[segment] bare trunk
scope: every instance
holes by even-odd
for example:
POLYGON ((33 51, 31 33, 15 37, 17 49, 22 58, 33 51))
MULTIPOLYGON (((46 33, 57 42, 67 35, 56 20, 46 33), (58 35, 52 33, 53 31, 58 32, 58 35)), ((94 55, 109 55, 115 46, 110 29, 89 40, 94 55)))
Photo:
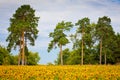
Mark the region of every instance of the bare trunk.
POLYGON ((82 52, 81 57, 81 65, 83 65, 83 38, 82 40, 82 47, 81 54, 82 52))
POLYGON ((21 53, 19 53, 18 60, 18 65, 20 65, 21 55, 21 53))
POLYGON ((60 43, 60 55, 61 61, 61 65, 63 65, 63 60, 62 49, 62 45, 60 43))
POLYGON ((21 50, 22 54, 22 65, 26 64, 25 63, 25 59, 24 48, 25 48, 24 45, 25 45, 24 42, 24 30, 22 33, 22 52, 21 50))
POLYGON ((20 48, 19 52, 20 50, 18 57, 18 65, 20 65, 21 59, 21 44, 22 46, 21 41, 22 41, 20 36, 20 48))
POLYGON ((83 52, 84 47, 83 43, 85 42, 83 40, 84 32, 82 29, 82 42, 81 47, 82 45, 81 56, 81 65, 83 65, 83 60, 84 50, 83 52))
POLYGON ((102 40, 101 38, 100 45, 100 64, 101 66, 102 58, 102 40))
MULTIPOLYGON (((25 46, 25 50, 27 46, 27 37, 25 35, 25 44, 24 42, 25 46)), ((27 56, 25 55, 25 65, 27 65, 27 56)), ((25 53, 24 54, 26 54, 26 50, 25 53)))
POLYGON ((106 61, 107 63, 106 58, 106 52, 104 56, 105 60, 105 64, 106 66, 106 61))

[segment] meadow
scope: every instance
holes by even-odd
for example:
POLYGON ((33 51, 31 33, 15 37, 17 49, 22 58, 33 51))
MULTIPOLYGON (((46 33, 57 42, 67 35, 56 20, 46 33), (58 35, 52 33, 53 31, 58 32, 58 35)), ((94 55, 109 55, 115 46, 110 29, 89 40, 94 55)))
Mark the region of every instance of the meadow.
POLYGON ((43 65, 45 66, 37 65, 39 66, 0 66, 0 80, 120 80, 120 65, 82 65, 84 66, 78 65, 73 65, 69 66, 71 65, 59 66, 47 66, 43 65))

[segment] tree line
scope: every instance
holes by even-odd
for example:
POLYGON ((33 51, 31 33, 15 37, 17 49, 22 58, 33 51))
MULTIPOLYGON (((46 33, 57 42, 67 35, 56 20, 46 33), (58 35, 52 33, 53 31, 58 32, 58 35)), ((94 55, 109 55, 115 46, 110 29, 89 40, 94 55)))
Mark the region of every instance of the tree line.
MULTIPOLYGON (((56 61, 54 62, 57 64, 65 65, 70 64, 82 64, 80 65, 87 64, 111 64, 120 63, 120 34, 118 33, 116 34, 113 29, 111 24, 111 20, 109 17, 105 16, 103 16, 98 19, 97 23, 91 23, 89 18, 87 17, 83 18, 79 20, 74 25, 72 22, 68 22, 62 21, 57 24, 53 32, 52 31, 49 35, 52 39, 49 44, 48 47, 48 52, 49 52, 54 48, 60 47, 60 52, 56 61), (71 51, 69 48, 63 50, 63 46, 71 42, 72 40, 73 47, 71 51), (76 32, 74 34, 68 35, 67 33, 74 27, 76 28, 76 32), (70 37, 70 41, 68 38, 66 37, 70 37)), ((37 64, 37 63, 40 59, 40 57, 38 55, 38 53, 30 52, 28 48, 28 45, 34 46, 35 44, 35 40, 36 40, 38 36, 38 32, 39 32, 37 28, 38 26, 39 17, 36 17, 35 14, 35 10, 28 5, 21 5, 23 6, 19 7, 10 19, 10 25, 7 30, 8 30, 9 34, 6 40, 8 43, 7 49, 2 46, 0 46, 0 64, 9 64, 28 65, 37 64), (16 49, 17 47, 19 50, 19 54, 15 56, 14 56, 11 54, 10 53, 12 49, 16 49)))
POLYGON ((80 65, 87 64, 113 64, 120 63, 120 34, 118 33, 116 34, 113 29, 111 24, 111 20, 109 17, 105 16, 101 17, 99 17, 97 23, 91 23, 89 18, 87 17, 83 18, 79 20, 74 24, 71 23, 73 22, 67 22, 63 21, 57 24, 56 27, 53 32, 50 33, 49 36, 50 37, 52 38, 51 42, 49 44, 48 49, 48 53, 51 49, 59 47, 60 48, 60 52, 58 56, 57 60, 55 60, 55 64, 67 65, 71 65, 82 64, 80 65), (62 50, 62 46, 63 46, 69 43, 71 41, 72 41, 73 47, 71 51, 69 48, 62 50), (76 32, 73 34, 69 35, 65 34, 67 30, 68 31, 71 31, 69 30, 73 28, 71 27, 76 27, 76 32), (67 37, 69 37, 72 39, 70 40, 68 40, 67 37))

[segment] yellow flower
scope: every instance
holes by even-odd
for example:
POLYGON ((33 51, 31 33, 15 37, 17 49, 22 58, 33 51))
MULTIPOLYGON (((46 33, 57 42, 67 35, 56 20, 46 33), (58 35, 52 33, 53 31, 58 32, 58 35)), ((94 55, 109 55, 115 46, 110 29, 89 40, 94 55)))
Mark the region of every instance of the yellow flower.
POLYGON ((114 80, 120 79, 120 65, 111 65, 107 66, 103 65, 102 66, 98 65, 82 65, 84 66, 77 65, 79 66, 75 65, 76 66, 72 65, 74 66, 0 66, 0 79, 4 80, 8 79, 7 80, 11 79, 18 80, 27 80, 31 79, 40 80, 56 80, 54 79, 59 80, 78 80, 78 79, 82 80, 86 79, 84 80, 96 80, 100 79, 109 80, 109 79, 114 80))

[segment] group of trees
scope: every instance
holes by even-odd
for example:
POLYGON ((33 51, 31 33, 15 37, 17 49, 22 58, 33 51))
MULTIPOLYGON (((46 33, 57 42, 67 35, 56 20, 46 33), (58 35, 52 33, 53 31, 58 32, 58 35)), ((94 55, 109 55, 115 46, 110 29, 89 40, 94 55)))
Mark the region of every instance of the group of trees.
MULTIPOLYGON (((67 64, 82 64, 80 65, 87 64, 106 64, 110 63, 111 64, 120 63, 120 34, 118 33, 116 34, 113 30, 111 23, 111 19, 109 17, 105 16, 99 18, 97 23, 91 23, 89 18, 86 17, 82 19, 78 20, 79 21, 75 23, 75 25, 70 22, 64 22, 66 21, 59 22, 53 32, 52 31, 49 35, 52 39, 49 44, 48 47, 48 52, 50 52, 55 46, 55 48, 59 47, 60 49, 60 55, 58 55, 58 59, 54 62, 57 64, 62 64, 60 65, 67 64), (70 37, 73 44, 73 48, 71 51, 69 48, 62 50, 62 47, 71 42, 70 41, 70 40, 66 37, 70 37), (74 27, 76 26, 76 30, 75 34, 72 34, 69 36, 66 34, 74 27)), ((8 43, 7 49, 1 46, 0 47, 0 65, 3 64, 13 64, 24 65, 29 64, 27 65, 37 64, 37 63, 40 59, 38 53, 30 52, 28 48, 28 44, 34 46, 35 41, 37 38, 38 31, 37 29, 39 17, 36 17, 35 14, 35 10, 30 7, 30 5, 21 5, 23 6, 19 7, 10 19, 10 26, 8 29, 9 34, 6 40, 8 43), (10 53, 12 49, 17 49, 15 48, 19 48, 19 54, 15 56, 14 56, 11 54, 10 53)))
POLYGON ((8 27, 8 30, 9 34, 6 40, 8 43, 7 49, 6 49, 1 46, 0 49, 0 58, 1 56, 0 64, 9 64, 7 63, 11 64, 26 65, 26 64, 29 65, 34 65, 38 63, 36 62, 38 62, 40 58, 38 54, 39 53, 34 53, 29 51, 27 44, 34 46, 35 40, 36 38, 37 40, 38 29, 37 29, 39 17, 36 17, 35 15, 35 11, 34 9, 29 6, 31 5, 23 5, 17 9, 15 13, 15 15, 14 13, 11 19, 10 17, 10 27, 8 27), (14 56, 11 54, 10 53, 13 48, 15 49, 18 48, 19 46, 19 55, 15 56, 14 56))
MULTIPOLYGON (((18 65, 18 57, 20 56, 11 54, 9 52, 5 47, 1 46, 0 47, 0 65, 18 65)), ((36 52, 31 52, 29 51, 27 56, 27 60, 26 65, 37 65, 40 59, 39 54, 36 52)))
POLYGON ((18 64, 22 64, 22 65, 26 64, 27 58, 26 56, 28 55, 28 48, 27 44, 28 40, 31 46, 32 45, 33 47, 36 38, 37 38, 38 31, 37 29, 39 17, 35 17, 35 10, 30 7, 30 5, 22 5, 21 7, 17 9, 15 15, 14 13, 12 18, 10 18, 10 27, 8 29, 9 33, 10 33, 6 40, 9 42, 9 43, 7 48, 10 52, 13 47, 15 50, 18 45, 20 49, 19 48, 20 53, 19 51, 19 57, 18 64))
POLYGON ((69 35, 65 34, 65 31, 69 30, 73 27, 73 24, 70 22, 66 22, 66 24, 63 20, 62 22, 57 24, 56 29, 55 27, 54 32, 51 32, 49 36, 53 38, 49 44, 48 48, 48 52, 49 51, 54 48, 55 45, 58 44, 58 46, 60 49, 60 54, 55 62, 57 64, 62 64, 60 65, 66 64, 64 65, 73 64, 82 64, 80 65, 87 64, 111 64, 120 63, 120 34, 118 33, 116 34, 113 29, 111 23, 111 19, 109 17, 105 16, 103 16, 98 19, 97 23, 90 23, 90 19, 86 17, 82 19, 78 20, 78 21, 74 26, 78 27, 76 29, 76 30, 75 34, 73 34, 69 35), (73 47, 71 51, 69 48, 65 49, 62 52, 61 46, 65 45, 70 42, 67 38, 68 37, 70 37, 73 44, 73 47))

